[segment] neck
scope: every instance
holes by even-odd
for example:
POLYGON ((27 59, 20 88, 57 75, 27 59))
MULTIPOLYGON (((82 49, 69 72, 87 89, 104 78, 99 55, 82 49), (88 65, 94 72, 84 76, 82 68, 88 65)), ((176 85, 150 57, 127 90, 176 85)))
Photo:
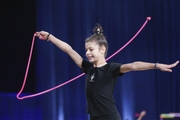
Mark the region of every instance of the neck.
POLYGON ((94 67, 100 67, 108 63, 105 61, 107 60, 103 59, 101 60, 100 60, 96 62, 92 63, 94 64, 94 67))

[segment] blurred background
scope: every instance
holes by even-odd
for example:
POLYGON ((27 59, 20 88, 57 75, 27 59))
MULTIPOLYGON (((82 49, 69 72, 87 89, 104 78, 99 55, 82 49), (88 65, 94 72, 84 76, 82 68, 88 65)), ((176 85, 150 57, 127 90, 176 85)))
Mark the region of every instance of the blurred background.
MULTIPOLYGON (((18 100, 16 96, 22 85, 30 50, 33 34, 37 31, 44 30, 49 32, 64 41, 68 43, 86 60, 84 43, 85 39, 91 35, 94 27, 98 23, 104 28, 104 34, 108 40, 109 46, 108 57, 125 44, 139 29, 149 15, 152 18, 135 40, 117 55, 107 62, 118 62, 123 64, 135 61, 156 62, 170 64, 180 59, 180 0, 100 0, 31 0, 27 1, 21 0, 1 0, 0 3, 0 120, 88 120, 89 118, 86 112, 85 83, 85 76, 82 77, 62 87, 40 96, 22 100, 18 100)), ((143 120, 159 120, 161 113, 180 112, 180 65, 174 68, 172 73, 163 72, 158 70, 154 70, 134 72, 130 72, 117 79, 117 83, 114 93, 117 107, 121 115, 123 120, 137 120, 135 114, 145 110, 146 114, 143 120)), ((33 54, 25 87, 21 96, 24 96, 40 92, 58 85, 71 79, 82 73, 82 70, 76 66, 69 56, 60 50, 50 42, 42 41, 36 38, 33 54)))

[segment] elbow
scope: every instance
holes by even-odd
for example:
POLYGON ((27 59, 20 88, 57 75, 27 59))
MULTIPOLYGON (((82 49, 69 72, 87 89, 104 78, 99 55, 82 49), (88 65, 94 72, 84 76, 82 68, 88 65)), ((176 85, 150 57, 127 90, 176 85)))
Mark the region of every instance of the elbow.
POLYGON ((73 50, 71 46, 68 45, 64 48, 67 48, 63 50, 64 52, 69 53, 73 50))
POLYGON ((72 51, 73 50, 71 46, 69 46, 66 51, 68 53, 72 51))
POLYGON ((138 69, 137 65, 136 65, 134 61, 131 65, 131 70, 133 71, 137 71, 138 69))
POLYGON ((128 72, 133 71, 133 63, 130 63, 122 65, 121 70, 121 71, 119 72, 124 73, 128 72))

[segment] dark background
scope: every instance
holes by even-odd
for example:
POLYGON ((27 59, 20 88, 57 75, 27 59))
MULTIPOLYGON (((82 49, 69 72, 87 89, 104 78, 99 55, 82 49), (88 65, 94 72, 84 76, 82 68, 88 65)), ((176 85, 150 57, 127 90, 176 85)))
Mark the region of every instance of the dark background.
MULTIPOLYGON (((36 30, 36 4, 35 0, 30 0, 26 1, 22 0, 1 0, 0 3, 0 39, 1 37, 0 44, 0 91, 3 92, 17 92, 19 91, 23 81, 27 63, 29 55, 31 43, 32 35, 36 30)), ((33 93, 35 90, 35 57, 36 55, 34 51, 33 55, 32 60, 30 67, 29 74, 27 82, 28 82, 27 86, 25 88, 25 92, 29 92, 33 93)))

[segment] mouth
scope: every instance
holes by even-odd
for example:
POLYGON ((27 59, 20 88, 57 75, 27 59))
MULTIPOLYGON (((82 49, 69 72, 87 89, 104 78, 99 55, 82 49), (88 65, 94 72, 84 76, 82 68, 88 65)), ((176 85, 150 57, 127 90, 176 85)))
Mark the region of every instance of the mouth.
POLYGON ((87 57, 89 61, 90 61, 95 57, 91 56, 89 56, 87 57))

